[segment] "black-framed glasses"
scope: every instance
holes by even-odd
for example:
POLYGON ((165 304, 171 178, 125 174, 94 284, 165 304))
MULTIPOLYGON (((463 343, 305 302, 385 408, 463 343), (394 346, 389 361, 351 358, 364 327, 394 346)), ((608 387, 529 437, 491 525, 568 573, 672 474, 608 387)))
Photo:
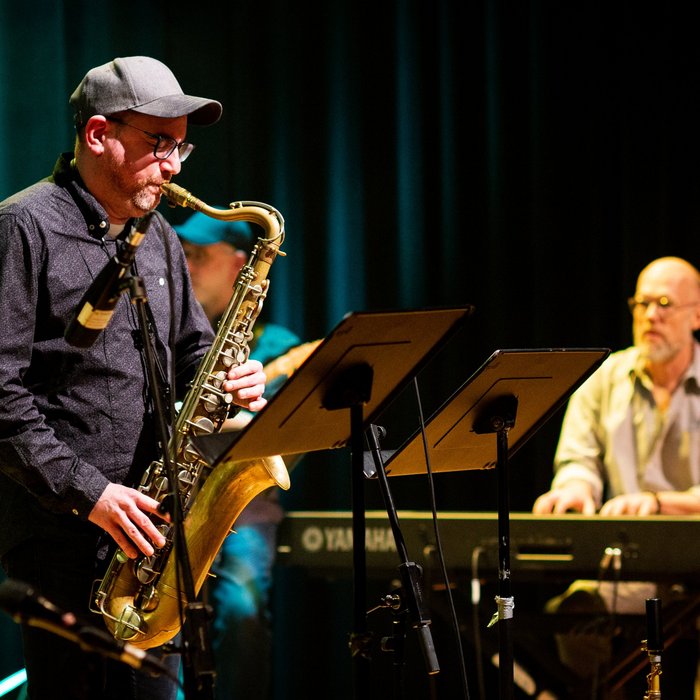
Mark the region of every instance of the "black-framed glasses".
POLYGON ((677 310, 697 305, 700 301, 691 302, 682 304, 676 304, 666 296, 662 296, 654 299, 650 299, 642 297, 629 297, 628 304, 630 310, 633 314, 640 310, 645 313, 651 305, 654 305, 660 315, 666 316, 677 310))
POLYGON ((178 142, 174 138, 164 135, 155 134, 142 129, 134 125, 111 116, 107 116, 106 119, 113 122, 136 129, 155 141, 153 152, 154 157, 159 160, 165 160, 169 158, 175 150, 177 150, 180 162, 184 162, 194 149, 195 145, 188 142, 178 142))

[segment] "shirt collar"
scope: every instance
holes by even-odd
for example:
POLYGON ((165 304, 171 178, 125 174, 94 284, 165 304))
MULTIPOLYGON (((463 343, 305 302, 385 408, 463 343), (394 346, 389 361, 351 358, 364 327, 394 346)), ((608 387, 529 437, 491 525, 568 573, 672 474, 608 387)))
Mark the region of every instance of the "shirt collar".
POLYGON ((687 387, 688 388, 693 387, 696 391, 700 390, 700 344, 696 340, 693 345, 693 358, 683 380, 687 387))
POLYGON ((110 225, 106 211, 92 194, 87 189, 74 163, 74 157, 72 152, 65 152, 59 156, 50 179, 58 185, 68 191, 83 215, 88 230, 94 238, 100 239, 108 233, 110 225))
MULTIPOLYGON (((700 391, 700 343, 696 340, 693 344, 693 357, 689 366, 684 374, 680 383, 687 391, 691 390, 700 391)), ((638 348, 634 348, 633 359, 630 369, 630 377, 632 380, 637 379, 647 388, 651 388, 652 383, 648 373, 646 372, 643 359, 638 348)))

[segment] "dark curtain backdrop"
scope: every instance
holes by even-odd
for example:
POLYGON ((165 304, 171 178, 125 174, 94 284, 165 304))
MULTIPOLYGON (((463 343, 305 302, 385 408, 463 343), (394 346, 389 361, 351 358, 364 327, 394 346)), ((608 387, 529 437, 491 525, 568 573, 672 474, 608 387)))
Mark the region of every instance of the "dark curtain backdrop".
MULTIPOLYGON (((23 3, 0 0, 0 199, 48 174, 58 153, 73 144, 68 97, 88 68, 122 55, 147 54, 163 60, 174 70, 186 92, 221 99, 225 109, 220 123, 188 132, 197 149, 176 181, 213 206, 244 199, 271 203, 286 216, 286 256, 274 264, 264 317, 288 325, 307 340, 324 335, 349 311, 474 305, 476 310, 463 332, 435 355, 418 380, 427 416, 497 348, 622 347, 630 342, 630 321, 625 302, 643 265, 659 255, 681 255, 697 265, 700 216, 698 149, 700 50, 691 6, 680 3, 518 1, 474 0, 283 2, 96 2, 45 0, 23 3)), ((310 455, 294 473, 286 504, 297 509, 349 508, 349 454, 338 450, 310 455)), ((529 510, 535 497, 548 486, 560 411, 509 462, 512 510, 529 510)), ((496 509, 496 480, 491 471, 438 475, 437 492, 439 509, 496 509)), ((424 477, 401 477, 393 482, 397 507, 428 507, 428 487, 424 477)), ((401 395, 386 447, 397 446, 417 424, 416 397, 401 395)), ((189 213, 160 207, 175 224, 189 213)), ((382 505, 370 488, 369 505, 382 505)))

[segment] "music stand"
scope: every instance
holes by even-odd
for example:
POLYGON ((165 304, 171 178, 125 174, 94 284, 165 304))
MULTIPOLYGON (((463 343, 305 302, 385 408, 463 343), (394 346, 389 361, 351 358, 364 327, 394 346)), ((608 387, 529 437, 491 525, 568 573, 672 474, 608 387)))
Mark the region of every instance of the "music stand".
POLYGON ((509 456, 515 453, 598 367, 610 353, 609 349, 576 349, 497 350, 487 360, 425 424, 425 446, 422 431, 418 431, 385 461, 385 472, 390 476, 425 473, 425 448, 429 454, 431 470, 438 472, 496 468, 498 495, 499 588, 497 598, 498 610, 494 617, 499 623, 499 672, 501 700, 512 699, 513 687, 512 621, 514 604, 511 592, 509 524, 509 499, 507 479, 507 464, 509 456))
POLYGON ((428 361, 436 349, 460 328, 473 311, 473 306, 452 308, 387 312, 352 312, 344 318, 242 431, 209 435, 192 439, 194 446, 211 466, 274 455, 289 455, 350 446, 352 463, 353 556, 354 582, 354 631, 351 644, 352 657, 355 663, 355 681, 358 698, 368 697, 368 660, 363 651, 366 645, 366 588, 364 478, 364 432, 404 386, 428 361))

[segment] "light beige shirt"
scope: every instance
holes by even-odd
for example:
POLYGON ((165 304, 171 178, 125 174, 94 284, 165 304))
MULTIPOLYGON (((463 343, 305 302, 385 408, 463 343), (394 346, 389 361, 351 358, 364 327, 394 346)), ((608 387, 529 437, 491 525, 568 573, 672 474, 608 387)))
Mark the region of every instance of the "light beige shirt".
POLYGON ((565 413, 554 462, 555 474, 552 486, 556 488, 571 479, 584 479, 592 485, 594 497, 599 507, 603 501, 618 495, 643 491, 688 490, 700 497, 700 344, 696 342, 692 363, 675 393, 665 414, 658 409, 651 392, 651 380, 640 368, 639 349, 632 347, 612 354, 590 378, 572 395, 565 413))

